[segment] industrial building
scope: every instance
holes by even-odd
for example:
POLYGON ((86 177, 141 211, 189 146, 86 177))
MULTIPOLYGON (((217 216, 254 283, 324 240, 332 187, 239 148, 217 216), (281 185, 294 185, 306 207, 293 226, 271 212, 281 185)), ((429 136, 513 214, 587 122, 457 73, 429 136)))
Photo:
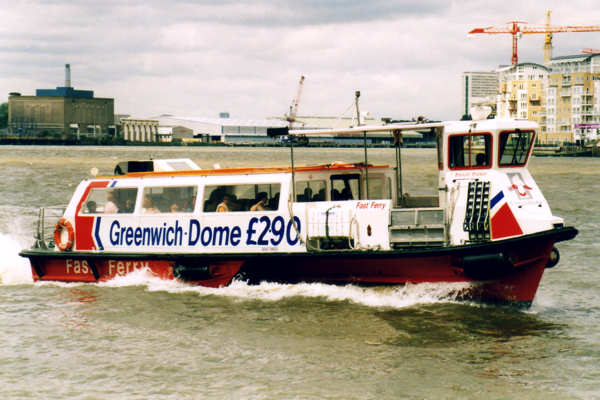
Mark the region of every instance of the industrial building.
POLYGON ((8 128, 9 134, 20 136, 66 135, 70 134, 94 136, 109 135, 113 136, 117 134, 114 118, 114 98, 96 98, 92 90, 75 90, 71 85, 70 64, 65 65, 65 86, 52 89, 36 89, 36 96, 25 96, 15 92, 9 94, 8 105, 8 128))

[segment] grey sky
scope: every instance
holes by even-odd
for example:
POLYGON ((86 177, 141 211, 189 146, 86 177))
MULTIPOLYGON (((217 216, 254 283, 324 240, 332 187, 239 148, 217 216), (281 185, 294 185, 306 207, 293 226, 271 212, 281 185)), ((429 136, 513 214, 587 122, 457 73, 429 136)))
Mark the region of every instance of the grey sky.
MULTIPOLYGON (((300 74, 306 77, 299 113, 338 116, 352 103, 354 90, 361 90, 361 108, 379 117, 409 118, 422 115, 438 119, 451 119, 460 117, 460 73, 467 70, 490 70, 511 60, 511 39, 509 35, 479 35, 468 39, 466 33, 472 28, 500 24, 514 19, 543 24, 546 10, 552 8, 552 24, 600 24, 600 4, 596 1, 444 1, 428 0, 388 1, 384 0, 232 1, 151 0, 139 1, 3 1, 0 17, 0 100, 13 90, 32 95, 36 88, 52 88, 64 84, 63 64, 71 63, 73 86, 79 89, 92 89, 97 97, 114 97, 116 112, 144 117, 162 113, 214 117, 221 111, 229 111, 233 117, 258 118, 285 114, 296 91, 300 74)), ((599 33, 555 34, 554 55, 577 54, 584 47, 600 48, 599 33)), ((543 35, 526 35, 519 42, 519 61, 542 62, 543 35)))

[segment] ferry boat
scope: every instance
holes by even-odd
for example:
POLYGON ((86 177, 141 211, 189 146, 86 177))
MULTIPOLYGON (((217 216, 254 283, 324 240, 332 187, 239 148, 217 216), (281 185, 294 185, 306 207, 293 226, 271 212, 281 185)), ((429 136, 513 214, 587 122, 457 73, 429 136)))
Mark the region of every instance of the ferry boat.
POLYGON ((554 215, 527 168, 538 128, 532 121, 487 119, 429 124, 392 124, 381 126, 362 126, 338 130, 291 130, 288 135, 352 135, 364 138, 365 158, 359 162, 303 166, 295 166, 293 140, 289 167, 199 169, 191 160, 160 160, 123 162, 115 168, 115 175, 90 178, 80 183, 68 205, 54 214, 47 208, 41 209, 35 245, 20 254, 30 260, 34 281, 101 282, 145 268, 157 276, 210 287, 222 287, 239 278, 255 284, 264 281, 288 283, 309 282, 367 285, 394 285, 429 282, 469 282, 461 298, 531 305, 545 269, 553 267, 560 259, 555 243, 575 238, 577 229, 565 226, 563 219, 554 215), (438 180, 435 196, 414 196, 403 191, 400 144, 404 130, 431 130, 437 139, 438 180), (366 137, 384 132, 394 138, 396 166, 369 164, 366 137))

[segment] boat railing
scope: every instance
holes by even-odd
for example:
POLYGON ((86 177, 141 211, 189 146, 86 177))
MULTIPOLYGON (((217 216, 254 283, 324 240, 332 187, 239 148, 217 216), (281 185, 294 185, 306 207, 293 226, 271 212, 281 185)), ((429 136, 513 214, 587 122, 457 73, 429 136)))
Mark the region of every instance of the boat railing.
POLYGON ((67 206, 64 205, 60 206, 55 206, 43 207, 39 209, 37 224, 36 228, 35 245, 36 248, 48 249, 54 247, 54 235, 55 225, 64 214, 67 206))

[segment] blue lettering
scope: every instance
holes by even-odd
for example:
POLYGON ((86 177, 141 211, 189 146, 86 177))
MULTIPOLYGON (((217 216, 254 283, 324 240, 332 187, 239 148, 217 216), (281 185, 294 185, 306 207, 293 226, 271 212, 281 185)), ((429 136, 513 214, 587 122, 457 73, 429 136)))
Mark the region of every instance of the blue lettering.
POLYGON ((264 222, 265 224, 264 228, 260 234, 258 238, 258 245, 262 246, 266 246, 269 244, 268 240, 264 239, 269 230, 271 223, 270 218, 267 216, 263 216, 259 219, 262 224, 264 222))
POLYGON ((143 243, 142 238, 142 229, 138 227, 135 229, 134 236, 134 241, 136 246, 140 246, 143 243))
POLYGON ((151 236, 151 242, 148 244, 153 245, 158 245, 160 244, 162 231, 160 228, 152 227, 154 228, 150 228, 151 236))
POLYGON ((164 223, 162 228, 159 228, 162 230, 163 234, 162 246, 166 245, 165 244, 166 238, 166 223, 164 223))
POLYGON ((200 225, 199 221, 195 219, 191 219, 190 221, 188 237, 188 245, 193 246, 198 242, 200 235, 199 236, 200 230, 200 225))
POLYGON ((238 246, 240 242, 241 232, 241 228, 238 226, 236 226, 232 228, 230 237, 230 241, 233 246, 238 246))
POLYGON ((217 234, 219 238, 218 241, 218 245, 220 246, 222 245, 223 237, 224 233, 225 235, 225 244, 223 245, 227 246, 228 244, 229 238, 229 234, 230 232, 229 227, 215 227, 213 233, 213 238, 212 242, 213 246, 216 245, 217 241, 217 234))
POLYGON ((293 220, 289 220, 286 230, 286 239, 289 245, 294 245, 298 243, 299 237, 299 232, 301 232, 301 228, 300 219, 294 215, 293 220), (295 221, 297 228, 297 234, 296 234, 294 239, 291 238, 291 232, 292 230, 296 231, 296 228, 293 227, 295 221))
POLYGON ((183 234, 183 230, 181 226, 180 227, 178 221, 176 221, 175 228, 175 233, 174 244, 181 246, 182 244, 183 234))
POLYGON ((256 233, 256 232, 253 227, 256 222, 258 222, 258 217, 254 217, 250 219, 247 230, 247 236, 246 245, 257 245, 256 241, 252 239, 253 234, 256 233))
POLYGON ((127 245, 130 246, 133 242, 133 229, 130 227, 129 226, 126 230, 126 235, 125 240, 127 245))
POLYGON ((168 246, 172 246, 174 242, 175 238, 172 238, 172 234, 174 237, 174 233, 175 231, 173 227, 169 227, 166 231, 166 236, 165 234, 166 238, 167 236, 166 243, 168 246))
POLYGON ((120 226, 119 222, 117 220, 113 221, 110 227, 109 236, 110 243, 114 246, 119 244, 119 234, 120 226))
POLYGON ((201 236, 201 242, 203 246, 208 246, 211 244, 212 234, 210 227, 206 227, 202 229, 201 236), (208 237, 206 237, 205 233, 208 233, 208 237))

